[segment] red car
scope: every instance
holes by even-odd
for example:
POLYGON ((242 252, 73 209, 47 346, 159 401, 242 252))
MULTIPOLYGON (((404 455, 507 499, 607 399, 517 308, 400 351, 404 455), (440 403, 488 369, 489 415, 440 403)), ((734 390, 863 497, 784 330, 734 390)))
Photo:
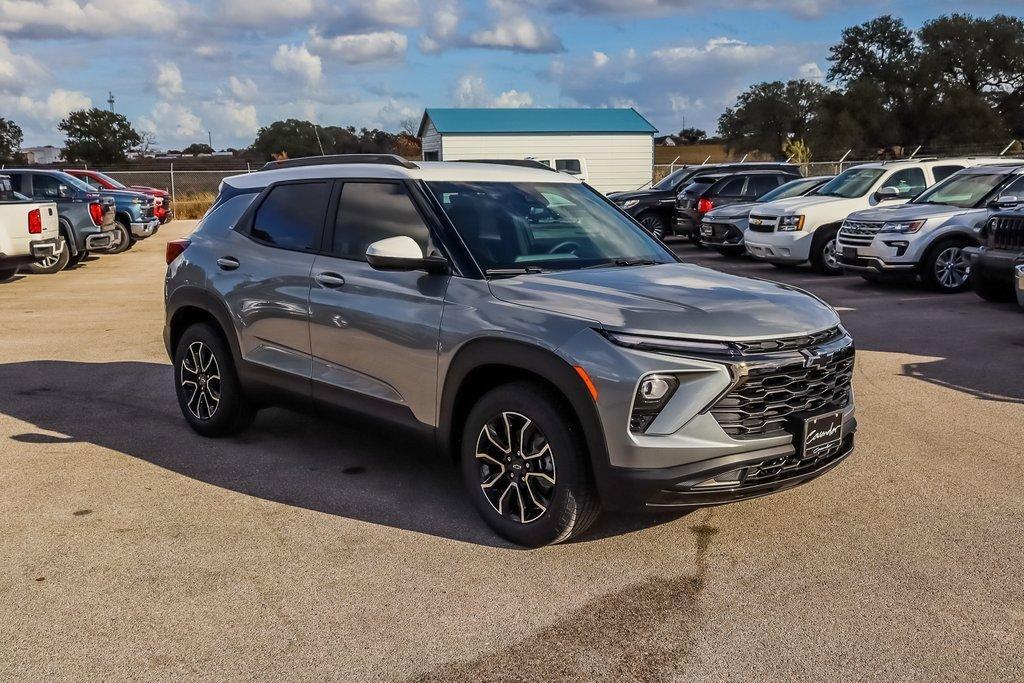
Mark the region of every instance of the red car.
POLYGON ((66 169, 62 171, 80 179, 97 189, 120 190, 128 190, 152 196, 157 200, 154 209, 154 217, 160 220, 161 224, 169 222, 173 217, 170 194, 165 190, 147 186, 127 186, 105 174, 95 170, 75 169, 66 169))

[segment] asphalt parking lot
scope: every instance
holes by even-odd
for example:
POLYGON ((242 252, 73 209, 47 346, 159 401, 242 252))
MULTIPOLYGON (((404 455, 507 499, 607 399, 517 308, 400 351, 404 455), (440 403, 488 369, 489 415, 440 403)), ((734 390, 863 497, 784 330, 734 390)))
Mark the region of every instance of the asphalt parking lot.
POLYGON ((205 441, 188 430, 177 409, 161 339, 163 243, 192 229, 181 220, 126 254, 95 259, 61 275, 24 277, 0 288, 0 677, 11 680, 181 677, 382 680, 864 680, 1020 680, 1024 673, 1024 315, 1012 305, 985 304, 971 293, 945 297, 917 286, 877 287, 854 277, 831 278, 720 257, 677 242, 684 259, 724 270, 793 283, 837 306, 859 349, 855 380, 860 426, 857 453, 832 473, 805 486, 776 496, 680 515, 605 518, 580 541, 535 551, 511 547, 489 532, 463 496, 456 471, 407 437, 352 422, 325 421, 280 410, 264 411, 244 437, 205 441))

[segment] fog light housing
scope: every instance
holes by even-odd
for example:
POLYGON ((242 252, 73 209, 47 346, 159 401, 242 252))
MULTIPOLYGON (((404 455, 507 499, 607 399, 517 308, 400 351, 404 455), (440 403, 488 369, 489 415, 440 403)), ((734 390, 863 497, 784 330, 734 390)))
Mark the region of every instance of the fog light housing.
POLYGON ((675 376, 663 374, 652 374, 642 378, 639 384, 634 399, 629 428, 632 433, 645 433, 652 423, 674 394, 679 384, 678 380, 675 376))

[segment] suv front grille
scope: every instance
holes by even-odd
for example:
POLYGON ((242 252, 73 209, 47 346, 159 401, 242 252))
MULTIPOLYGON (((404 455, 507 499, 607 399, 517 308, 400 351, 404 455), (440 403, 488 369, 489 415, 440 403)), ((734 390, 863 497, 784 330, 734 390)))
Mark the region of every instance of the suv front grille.
POLYGON ((988 225, 989 243, 990 248, 1015 250, 1024 249, 1024 217, 1012 216, 996 216, 991 219, 988 225))
POLYGON ((834 327, 820 332, 789 338, 753 341, 745 342, 733 342, 745 354, 760 353, 782 351, 791 351, 818 345, 840 337, 843 333, 839 326, 834 327))
POLYGON ((808 411, 822 411, 830 408, 839 409, 849 404, 854 360, 853 346, 848 346, 824 361, 809 367, 800 359, 780 365, 769 365, 763 368, 753 367, 741 381, 712 407, 710 411, 724 431, 733 438, 760 438, 787 433, 786 422, 791 416, 808 411))
POLYGON ((752 214, 748 218, 748 229, 758 232, 764 232, 769 233, 774 231, 777 219, 776 217, 752 214))
POLYGON ((840 245, 859 246, 866 246, 871 244, 874 237, 880 230, 882 225, 881 223, 874 223, 845 221, 838 235, 838 242, 840 245))

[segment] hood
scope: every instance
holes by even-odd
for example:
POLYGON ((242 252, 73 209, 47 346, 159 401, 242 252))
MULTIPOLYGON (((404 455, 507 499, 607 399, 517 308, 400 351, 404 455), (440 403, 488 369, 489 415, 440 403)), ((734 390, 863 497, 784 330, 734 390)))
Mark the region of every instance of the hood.
POLYGON ((662 196, 674 196, 673 192, 666 190, 658 190, 648 189, 644 190, 617 192, 610 193, 606 196, 616 202, 619 203, 632 199, 641 199, 662 196))
POLYGON ((850 202, 863 207, 864 198, 856 198, 850 199, 837 197, 814 195, 794 197, 778 200, 759 206, 758 215, 762 214, 774 216, 779 215, 790 215, 804 211, 810 208, 843 202, 850 202))
POLYGON ((969 212, 976 209, 966 209, 949 205, 933 204, 905 204, 901 205, 861 210, 851 213, 846 220, 853 221, 876 222, 893 221, 903 221, 943 217, 950 217, 969 212))
POLYGON ((162 197, 166 197, 169 193, 167 191, 157 188, 145 186, 129 186, 129 190, 133 191, 162 197))
POLYGON ((577 318, 591 319, 606 329, 661 336, 730 340, 770 338, 821 331, 839 323, 839 318, 831 307, 803 291, 786 285, 731 275, 690 264, 673 263, 660 265, 571 271, 519 276, 490 282, 491 293, 500 300, 577 318))
POLYGON ((744 203, 725 206, 715 209, 705 214, 704 218, 711 220, 713 219, 734 218, 742 218, 747 216, 754 207, 759 205, 755 202, 744 203))
POLYGON ((151 197, 139 192, 127 190, 116 190, 104 189, 99 192, 105 196, 128 201, 138 198, 145 202, 151 200, 151 197))

